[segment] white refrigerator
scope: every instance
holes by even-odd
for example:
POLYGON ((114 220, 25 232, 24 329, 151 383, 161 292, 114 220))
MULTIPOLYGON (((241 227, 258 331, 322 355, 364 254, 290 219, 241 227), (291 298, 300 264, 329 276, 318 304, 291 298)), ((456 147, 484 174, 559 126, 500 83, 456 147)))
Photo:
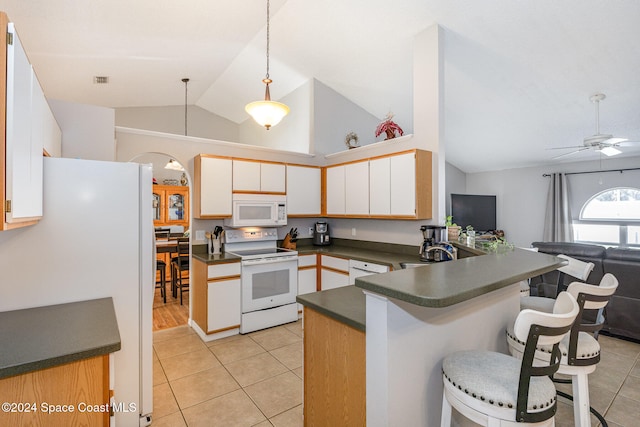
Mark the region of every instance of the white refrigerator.
POLYGON ((0 311, 5 311, 107 297, 113 298, 121 340, 121 351, 115 352, 112 375, 116 402, 134 403, 138 411, 115 413, 115 426, 148 425, 152 407, 152 310, 155 281, 155 263, 152 208, 152 173, 150 165, 58 158, 44 158, 44 200, 42 220, 36 225, 0 233, 0 270, 3 274, 0 280, 0 311))

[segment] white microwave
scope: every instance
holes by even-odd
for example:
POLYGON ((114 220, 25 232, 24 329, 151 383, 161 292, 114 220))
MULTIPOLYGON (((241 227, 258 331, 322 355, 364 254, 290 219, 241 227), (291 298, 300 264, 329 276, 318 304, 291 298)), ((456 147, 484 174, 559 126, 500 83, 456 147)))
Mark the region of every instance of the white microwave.
POLYGON ((254 194, 233 194, 232 203, 232 218, 225 220, 225 225, 232 227, 269 226, 283 226, 287 224, 286 195, 254 194))

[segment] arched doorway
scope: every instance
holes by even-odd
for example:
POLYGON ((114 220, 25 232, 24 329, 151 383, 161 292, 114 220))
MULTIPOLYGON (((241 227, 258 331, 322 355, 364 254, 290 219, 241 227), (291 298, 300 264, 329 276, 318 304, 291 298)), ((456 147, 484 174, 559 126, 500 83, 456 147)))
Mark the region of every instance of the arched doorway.
MULTIPOLYGON (((143 153, 130 160, 137 163, 152 165, 154 182, 153 181, 154 225, 155 230, 168 231, 171 245, 165 246, 162 241, 157 244, 157 258, 165 263, 165 296, 162 295, 161 286, 160 271, 156 270, 156 287, 154 295, 153 312, 153 331, 170 328, 187 324, 190 310, 190 293, 186 291, 174 290, 171 281, 171 259, 176 256, 174 243, 178 237, 190 236, 190 228, 192 224, 191 206, 191 178, 188 171, 174 158, 164 153, 143 153), (179 301, 182 292, 182 305, 179 301)), ((190 269, 184 276, 190 284, 190 269)))

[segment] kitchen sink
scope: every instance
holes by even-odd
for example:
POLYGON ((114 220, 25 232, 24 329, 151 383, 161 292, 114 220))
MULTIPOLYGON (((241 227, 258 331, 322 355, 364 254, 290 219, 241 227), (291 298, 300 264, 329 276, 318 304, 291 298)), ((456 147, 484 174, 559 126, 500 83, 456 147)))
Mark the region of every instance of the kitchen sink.
POLYGON ((400 262, 400 265, 402 269, 407 269, 420 267, 429 265, 431 263, 423 262, 400 262))

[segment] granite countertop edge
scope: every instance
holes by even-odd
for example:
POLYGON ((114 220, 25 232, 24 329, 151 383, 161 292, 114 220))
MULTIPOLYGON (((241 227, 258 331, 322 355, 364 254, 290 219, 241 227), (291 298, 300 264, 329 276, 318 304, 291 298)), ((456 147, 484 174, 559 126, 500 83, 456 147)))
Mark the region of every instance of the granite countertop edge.
POLYGON ((0 354, 0 379, 28 373, 115 352, 121 350, 121 341, 112 297, 9 311, 0 313, 0 343, 4 349, 0 354), (68 325, 61 328, 61 323, 68 325))

